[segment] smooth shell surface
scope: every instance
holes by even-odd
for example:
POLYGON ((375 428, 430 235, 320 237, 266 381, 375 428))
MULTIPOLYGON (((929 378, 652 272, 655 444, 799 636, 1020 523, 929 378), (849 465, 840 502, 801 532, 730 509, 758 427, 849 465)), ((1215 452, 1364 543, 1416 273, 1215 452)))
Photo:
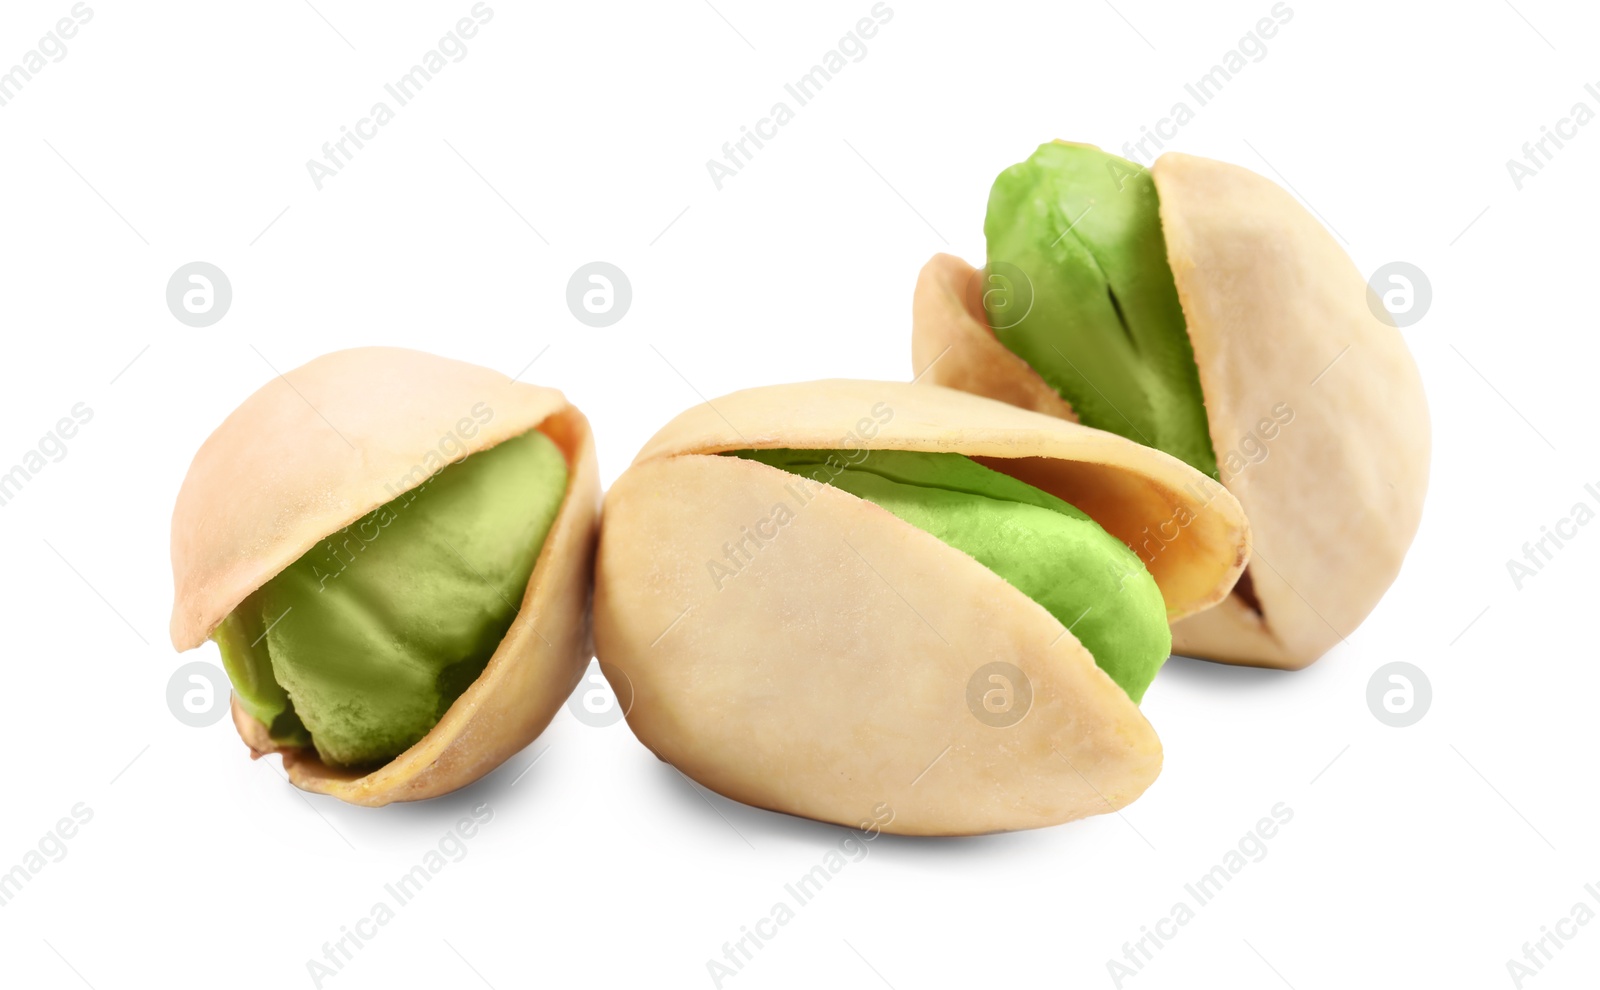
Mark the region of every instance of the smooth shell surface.
POLYGON ((779 447, 932 450, 967 454, 1070 500, 1129 544, 1167 522, 1172 536, 1150 563, 1173 616, 1189 614, 1225 596, 1244 563, 1245 521, 1233 497, 1173 458, 1116 437, 947 389, 896 383, 832 381, 747 390, 687 411, 657 434, 607 495, 596 573, 596 649, 620 695, 630 693, 629 726, 655 754, 714 790, 746 803, 851 826, 877 821, 885 831, 912 834, 964 834, 1035 827, 1115 810, 1134 800, 1160 773, 1161 747, 1147 720, 1066 628, 1040 606, 968 556, 872 504, 826 485, 797 489, 798 477, 753 461, 714 455, 724 450, 779 447), (1033 698, 1021 721, 1003 728, 978 719, 968 701, 981 667, 1008 663, 1023 674, 1033 698), (741 540, 747 547, 730 574, 713 568, 741 540))
MULTIPOLYGON (((290 780, 299 787, 371 806, 437 796, 476 780, 528 744, 542 731, 576 684, 589 658, 589 601, 599 493, 595 448, 587 420, 557 391, 513 381, 489 369, 399 348, 363 348, 329 354, 279 377, 249 397, 201 446, 180 491, 173 517, 172 554, 175 590, 171 640, 180 651, 198 647, 239 602, 320 541, 423 481, 438 468, 536 427, 560 447, 569 464, 568 492, 546 539, 513 623, 486 668, 423 739, 384 766, 363 774, 326 767, 310 751, 282 750, 290 780)), ((235 703, 232 715, 243 740, 258 754, 277 751, 263 727, 235 703)))
MULTIPOLYGON (((1430 458, 1429 417, 1419 374, 1399 331, 1373 315, 1365 281, 1331 235, 1282 188, 1244 168, 1170 152, 1152 166, 1167 246, 1207 406, 1210 433, 1226 484, 1248 513, 1254 539, 1250 572, 1259 614, 1238 595, 1174 626, 1174 651, 1239 664, 1298 669, 1315 660, 1363 622, 1396 576, 1420 521, 1430 458), (1273 420, 1275 409, 1293 417, 1266 440, 1260 424, 1273 420)), ((929 261, 920 274, 914 297, 913 368, 930 383, 951 386, 1073 421, 1073 411, 1037 372, 998 342, 983 315, 981 274, 959 259, 942 253, 929 261)))
POLYGON ((1373 315, 1366 282, 1331 234, 1280 186, 1243 168, 1198 157, 1168 153, 1153 165, 1169 255, 1193 344, 1218 457, 1239 449, 1280 402, 1294 412, 1278 439, 1266 443, 1267 455, 1225 480, 1251 518, 1254 539, 1251 574, 1266 622, 1235 598, 1216 611, 1174 627, 1176 652, 1292 669, 1314 661, 1363 622, 1394 580, 1420 523, 1430 463, 1430 419, 1420 375, 1399 330, 1373 315))

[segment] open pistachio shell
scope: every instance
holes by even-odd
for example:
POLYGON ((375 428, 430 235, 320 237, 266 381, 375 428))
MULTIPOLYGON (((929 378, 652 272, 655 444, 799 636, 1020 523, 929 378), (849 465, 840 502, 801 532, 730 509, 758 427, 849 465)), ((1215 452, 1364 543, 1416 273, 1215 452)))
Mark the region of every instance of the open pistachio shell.
MULTIPOLYGON (((1368 302, 1369 289, 1350 259, 1318 221, 1276 184, 1239 166, 1170 152, 1152 166, 1162 227, 1201 382, 1213 445, 1227 486, 1249 514, 1254 543, 1247 584, 1212 610, 1174 624, 1174 652, 1226 662, 1293 669, 1312 663, 1362 622, 1394 580, 1420 521, 1430 454, 1429 417, 1419 373, 1398 329, 1376 318, 1368 302), (1264 421, 1275 437, 1263 441, 1264 421)), ((920 274, 914 297, 913 366, 930 383, 951 386, 1069 420, 1074 412, 1035 370, 997 340, 984 315, 980 274, 958 258, 941 254, 930 260, 920 274)))
POLYGON ((172 552, 175 592, 170 638, 179 651, 199 647, 240 602, 328 536, 423 482, 437 469, 536 428, 556 444, 568 463, 569 485, 511 625, 485 669, 422 739, 385 765, 365 773, 328 767, 310 750, 278 748, 264 727, 233 701, 233 723, 256 756, 280 751, 290 780, 299 787, 370 807, 437 796, 479 779, 532 741, 545 727, 578 682, 590 655, 588 612, 599 493, 594 446, 588 422, 558 391, 517 382, 489 369, 399 348, 362 348, 325 355, 272 381, 244 401, 201 446, 180 490, 173 516, 172 552), (486 424, 473 420, 473 408, 489 413, 486 424))
POLYGON ((788 472, 722 451, 782 448, 942 451, 963 454, 1069 501, 1141 554, 1175 619, 1220 601, 1244 565, 1247 529, 1241 508, 1225 490, 1172 457, 1121 438, 949 389, 901 383, 828 381, 747 390, 689 409, 656 434, 607 494, 596 567, 595 634, 597 653, 620 696, 632 696, 627 721, 645 746, 695 780, 736 800, 805 817, 908 834, 969 834, 1049 825, 1119 809, 1138 797, 1160 772, 1161 745, 1145 717, 1059 620, 977 561, 872 503, 824 485, 798 501, 788 472), (985 666, 999 662, 1019 669, 1032 698, 1021 720, 1003 728, 980 720, 970 706, 972 684, 985 666), (731 577, 708 566, 753 532, 748 558, 731 577), (779 504, 793 517, 774 523, 779 504))

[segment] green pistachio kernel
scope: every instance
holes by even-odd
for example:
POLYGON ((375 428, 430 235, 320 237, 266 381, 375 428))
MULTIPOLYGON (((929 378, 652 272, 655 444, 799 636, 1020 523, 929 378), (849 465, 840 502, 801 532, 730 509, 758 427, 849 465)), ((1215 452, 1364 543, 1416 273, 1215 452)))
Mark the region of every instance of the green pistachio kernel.
POLYGON ((535 429, 453 464, 317 545, 243 601, 213 634, 243 709, 266 726, 273 741, 286 746, 311 746, 330 767, 367 767, 387 762, 421 739, 484 669, 516 615, 533 568, 565 494, 568 472, 562 453, 551 440, 535 429))
POLYGON ((1152 576, 1135 553, 1074 506, 1035 487, 954 453, 777 449, 731 453, 830 485, 877 505, 977 560, 1050 612, 1088 649, 1096 662, 1137 704, 1169 654, 1171 642, 1164 600, 1152 576))
POLYGON ((1199 377, 1162 230, 1157 190, 1147 169, 1089 146, 1057 142, 1042 145, 1029 159, 1002 172, 992 187, 985 224, 990 274, 1010 271, 1028 284, 985 294, 985 307, 998 340, 1034 368, 1075 410, 1081 422, 1165 451, 1215 479, 1217 469, 1199 377), (1017 311, 1019 293, 1029 303, 1024 314, 1017 311))

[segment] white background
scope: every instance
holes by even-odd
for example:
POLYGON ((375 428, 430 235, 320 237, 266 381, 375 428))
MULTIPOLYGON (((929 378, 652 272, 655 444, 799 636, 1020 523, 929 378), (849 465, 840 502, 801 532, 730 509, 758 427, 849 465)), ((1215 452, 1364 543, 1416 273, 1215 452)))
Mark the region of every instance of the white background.
MULTIPOLYGON (((494 366, 564 390, 594 421, 607 484, 664 421, 693 403, 750 385, 824 377, 909 378, 909 297, 918 267, 936 250, 981 262, 983 206, 994 174, 1056 136, 1117 148, 1159 118, 1273 6, 1269 1, 922 4, 892 0, 893 21, 737 176, 716 191, 704 165, 870 11, 870 1, 519 5, 493 0, 494 20, 320 192, 305 167, 473 6, 455 3, 92 4, 93 21, 0 112, 1 466, 14 464, 79 401, 95 418, 0 514, 5 650, 0 870, 11 868, 79 801, 94 817, 0 914, 0 984, 19 987, 307 987, 306 962, 353 924, 476 803, 495 815, 455 862, 325 986, 713 986, 705 967, 850 832, 744 807, 694 790, 618 725, 591 729, 566 710, 529 750, 465 793, 421 805, 366 810, 300 794, 282 781, 276 758, 252 763, 228 722, 192 730, 167 711, 166 682, 183 661, 169 646, 168 516, 189 458, 223 416, 275 373, 342 346, 400 344, 494 366), (233 281, 232 311, 207 330, 180 325, 163 302, 168 276, 195 259, 218 264, 233 281), (564 303, 570 273, 597 258, 621 266, 633 282, 632 311, 606 330, 579 325, 564 303)), ((1048 830, 961 840, 877 839, 725 987, 1113 986, 1107 967, 1279 801, 1294 819, 1127 987, 1514 986, 1505 964, 1600 882, 1594 827, 1596 525, 1587 528, 1518 591, 1505 566, 1600 483, 1593 433, 1598 125, 1588 126, 1519 192, 1504 165, 1600 81, 1593 6, 1542 0, 1417 3, 1289 0, 1295 17, 1174 142, 1284 181, 1343 237, 1362 272, 1399 258, 1432 278, 1433 308, 1404 333, 1422 367, 1436 443, 1427 515, 1402 575, 1373 616, 1313 669, 1290 675, 1172 660, 1142 706, 1167 747, 1163 777, 1128 811, 1048 830), (1433 708, 1417 726, 1393 730, 1367 710, 1368 678, 1395 659, 1419 664, 1433 683, 1433 708)), ((0 11, 0 68, 32 49, 72 3, 9 0, 0 11)), ((1588 986, 1600 968, 1600 924, 1589 925, 1526 986, 1588 986)))

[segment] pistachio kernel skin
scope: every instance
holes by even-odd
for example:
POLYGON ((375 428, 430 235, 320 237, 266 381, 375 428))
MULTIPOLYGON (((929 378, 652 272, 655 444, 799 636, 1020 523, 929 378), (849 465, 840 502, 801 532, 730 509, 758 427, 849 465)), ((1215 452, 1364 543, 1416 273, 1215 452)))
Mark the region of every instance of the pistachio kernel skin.
POLYGON ((328 766, 348 768, 380 766, 419 741, 484 669, 510 625, 566 489, 568 472, 559 449, 536 429, 451 465, 318 544, 238 606, 214 634, 244 710, 267 726, 274 744, 312 747, 328 766))

